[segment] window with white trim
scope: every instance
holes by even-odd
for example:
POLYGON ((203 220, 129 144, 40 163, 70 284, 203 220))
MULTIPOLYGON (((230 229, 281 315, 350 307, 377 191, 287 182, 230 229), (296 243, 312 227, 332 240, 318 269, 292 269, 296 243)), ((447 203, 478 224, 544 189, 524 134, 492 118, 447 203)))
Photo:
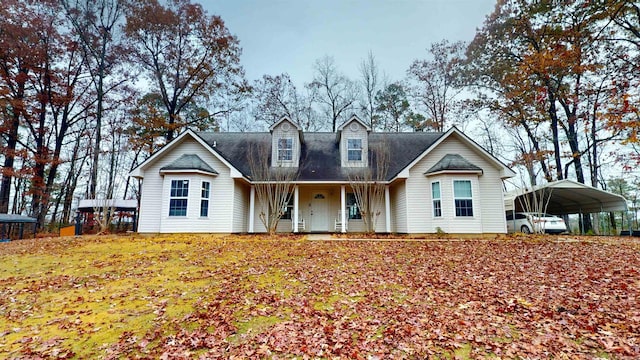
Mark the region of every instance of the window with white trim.
POLYGON ((172 180, 171 185, 169 207, 169 216, 187 216, 188 195, 189 185, 189 180, 172 180))
POLYGON ((432 198, 433 210, 433 216, 436 217, 440 217, 442 216, 441 195, 440 182, 432 182, 431 185, 432 198))
POLYGON ((348 219, 350 220, 355 219, 362 219, 362 216, 359 208, 357 204, 356 197, 354 193, 347 193, 346 196, 346 203, 348 219))
POLYGON ((278 155, 277 157, 279 161, 293 161, 293 138, 288 137, 286 138, 282 138, 278 139, 278 155))
POLYGON ((284 207, 283 209, 283 213, 281 217, 281 219, 287 220, 291 220, 292 218, 293 211, 294 205, 294 199, 293 194, 289 194, 289 199, 287 203, 284 207))
POLYGON ((473 206, 472 189, 472 185, 470 180, 454 180, 453 185, 454 189, 454 197, 455 211, 456 217, 473 217, 473 206))
POLYGON ((358 139, 354 138, 355 139, 347 139, 347 157, 348 161, 361 161, 362 159, 362 139, 358 139))
POLYGON ((200 209, 200 216, 203 217, 208 217, 209 208, 210 186, 210 182, 206 181, 203 181, 202 184, 201 194, 200 209))

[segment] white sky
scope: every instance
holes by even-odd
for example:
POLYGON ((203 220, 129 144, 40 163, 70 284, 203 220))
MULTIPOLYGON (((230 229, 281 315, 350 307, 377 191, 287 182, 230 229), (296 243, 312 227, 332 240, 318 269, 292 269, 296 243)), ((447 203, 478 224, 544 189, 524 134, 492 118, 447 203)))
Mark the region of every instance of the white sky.
POLYGON ((427 49, 431 43, 446 39, 450 41, 469 41, 473 39, 476 29, 482 26, 485 17, 493 11, 496 0, 262 0, 199 0, 210 14, 219 15, 225 22, 230 32, 238 37, 243 51, 241 63, 245 69, 247 79, 253 81, 265 74, 274 75, 287 72, 297 86, 311 81, 313 76, 313 65, 316 60, 326 55, 333 56, 340 71, 352 79, 359 78, 358 67, 369 51, 373 52, 380 70, 388 75, 390 81, 402 79, 413 60, 427 58, 427 49))

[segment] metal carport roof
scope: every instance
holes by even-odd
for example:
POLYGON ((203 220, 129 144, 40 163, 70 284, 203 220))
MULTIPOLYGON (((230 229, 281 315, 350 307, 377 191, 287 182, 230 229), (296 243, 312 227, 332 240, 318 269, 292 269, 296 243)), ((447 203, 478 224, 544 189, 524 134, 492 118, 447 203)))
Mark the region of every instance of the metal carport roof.
POLYGON ((1 215, 0 213, 0 223, 34 223, 38 220, 37 219, 17 214, 6 214, 2 213, 1 215))
POLYGON ((599 189, 571 180, 566 179, 549 183, 530 190, 523 191, 519 190, 505 194, 505 211, 514 210, 518 212, 526 211, 523 204, 531 203, 534 196, 539 198, 549 199, 548 205, 545 212, 556 215, 605 212, 614 211, 627 211, 627 202, 625 198, 620 195, 599 189))

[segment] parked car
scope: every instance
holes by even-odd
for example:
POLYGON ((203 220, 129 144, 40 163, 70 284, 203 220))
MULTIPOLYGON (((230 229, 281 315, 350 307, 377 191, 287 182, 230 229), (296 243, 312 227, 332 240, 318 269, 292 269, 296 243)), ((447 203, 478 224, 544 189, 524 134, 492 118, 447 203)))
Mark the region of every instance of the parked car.
POLYGON ((567 231, 566 225, 563 219, 555 215, 526 212, 515 213, 515 220, 513 214, 508 214, 506 218, 507 220, 507 231, 510 232, 518 232, 517 231, 528 234, 533 232, 540 233, 562 233, 567 231))

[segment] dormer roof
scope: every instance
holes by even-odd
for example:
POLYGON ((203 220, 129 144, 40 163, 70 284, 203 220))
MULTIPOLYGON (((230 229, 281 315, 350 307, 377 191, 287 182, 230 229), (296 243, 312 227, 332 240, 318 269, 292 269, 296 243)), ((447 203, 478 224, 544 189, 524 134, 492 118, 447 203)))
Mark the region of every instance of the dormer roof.
POLYGON ((340 132, 354 121, 359 123, 362 126, 369 132, 372 130, 371 127, 361 120, 354 114, 345 122, 337 128, 337 131, 340 132))
POLYGON ((272 132, 273 132, 274 129, 284 122, 287 122, 292 126, 298 131, 302 131, 303 130, 301 126, 300 126, 289 118, 290 117, 284 116, 278 121, 269 127, 269 131, 272 132))

